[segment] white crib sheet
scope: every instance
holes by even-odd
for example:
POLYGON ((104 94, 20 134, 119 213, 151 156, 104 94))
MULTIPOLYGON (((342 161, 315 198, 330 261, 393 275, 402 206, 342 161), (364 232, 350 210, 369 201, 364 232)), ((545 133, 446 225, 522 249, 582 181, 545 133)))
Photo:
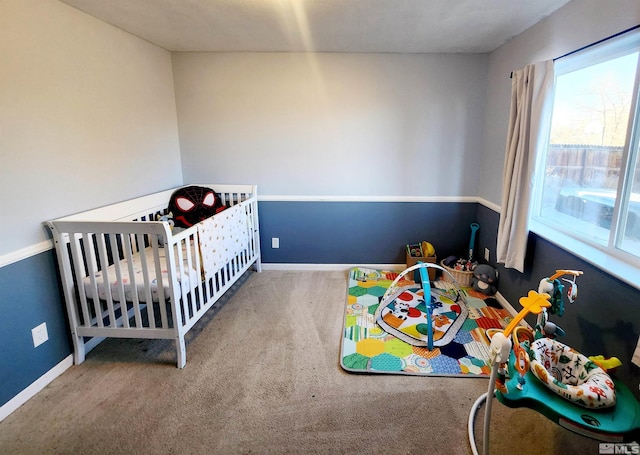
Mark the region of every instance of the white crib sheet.
MULTIPOLYGON (((155 266, 155 261, 152 248, 148 247, 143 251, 146 258, 147 267, 150 283, 152 302, 159 302, 158 289, 158 279, 155 266)), ((138 298, 140 302, 147 302, 147 294, 145 290, 141 254, 134 254, 132 259, 138 298)), ((183 251, 184 264, 182 275, 176 266, 177 279, 181 286, 191 290, 191 282, 194 288, 199 280, 198 272, 192 268, 189 274, 185 273, 188 269, 186 258, 186 252, 183 251)), ((128 262, 125 258, 120 263, 121 273, 126 301, 133 301, 132 286, 130 278, 128 262)), ((110 282, 110 290, 112 298, 115 302, 120 302, 120 289, 114 264, 107 268, 110 282)), ((99 299, 106 300, 104 273, 100 270, 95 276, 99 299)), ((160 280, 164 290, 164 297, 169 299, 169 280, 167 270, 162 269, 160 280)), ((83 281, 86 295, 89 299, 94 298, 94 288, 91 277, 85 277, 83 281)), ((166 253, 165 248, 159 248, 159 256, 162 264, 166 265, 166 253)), ((195 260, 192 253, 192 267, 195 260)))

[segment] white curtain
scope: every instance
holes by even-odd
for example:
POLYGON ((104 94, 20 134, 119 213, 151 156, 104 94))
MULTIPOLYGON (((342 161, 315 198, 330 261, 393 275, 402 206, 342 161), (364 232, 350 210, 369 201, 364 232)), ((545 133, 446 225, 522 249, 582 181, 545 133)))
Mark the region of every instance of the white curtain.
POLYGON ((548 139, 549 114, 551 109, 554 78, 552 60, 528 65, 523 69, 512 73, 511 105, 504 166, 501 211, 497 240, 497 261, 508 267, 524 272, 525 255, 527 246, 529 211, 533 188, 536 157, 540 149, 546 146, 548 139))

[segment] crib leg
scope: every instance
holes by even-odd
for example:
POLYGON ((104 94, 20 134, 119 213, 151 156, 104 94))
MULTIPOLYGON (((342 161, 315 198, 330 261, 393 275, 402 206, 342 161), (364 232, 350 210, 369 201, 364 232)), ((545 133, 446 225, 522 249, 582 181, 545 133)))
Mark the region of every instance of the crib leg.
POLYGON ((80 364, 85 361, 86 355, 86 349, 83 336, 78 336, 74 334, 72 337, 74 346, 74 361, 76 365, 80 364))
POLYGON ((181 369, 185 367, 186 363, 186 350, 184 337, 179 335, 176 339, 177 364, 177 367, 181 369))
POLYGON ((261 261, 259 257, 254 264, 256 272, 260 273, 262 270, 261 261))

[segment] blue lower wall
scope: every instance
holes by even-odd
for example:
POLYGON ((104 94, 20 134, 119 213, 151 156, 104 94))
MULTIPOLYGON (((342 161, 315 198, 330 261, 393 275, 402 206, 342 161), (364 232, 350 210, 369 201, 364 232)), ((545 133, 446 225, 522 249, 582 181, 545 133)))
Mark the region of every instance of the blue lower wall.
MULTIPOLYGON (((587 355, 618 356, 624 363, 617 374, 637 396, 640 371, 630 361, 640 330, 640 313, 634 308, 640 301, 640 292, 571 254, 531 233, 529 261, 524 275, 495 264, 496 237, 499 218, 497 213, 477 203, 363 202, 283 202, 261 201, 259 209, 263 263, 353 264, 404 264, 406 243, 428 240, 436 246, 439 259, 450 255, 465 256, 469 243, 470 223, 478 222, 480 227, 476 241, 476 258, 481 258, 485 247, 491 250, 491 264, 501 272, 499 290, 515 308, 519 308, 518 299, 530 289, 537 289, 539 280, 559 268, 579 269, 586 273, 578 279, 580 293, 577 302, 567 307, 564 316, 555 321, 567 331, 565 342, 587 355), (271 249, 271 237, 280 238, 280 249, 271 249)), ((3 405, 72 353, 63 299, 61 295, 53 250, 0 268, 0 400, 3 405), (47 323, 50 340, 36 348, 32 346, 31 329, 43 322, 47 323)))
POLYGON ((468 247, 470 234, 469 224, 476 221, 477 203, 456 203, 440 202, 436 203, 406 202, 259 202, 262 261, 266 263, 361 264, 372 264, 405 263, 405 244, 426 240, 434 243, 439 259, 450 255, 464 255, 468 247), (271 249, 271 240, 274 236, 280 239, 280 249, 271 249))
POLYGON ((68 327, 56 269, 56 263, 53 251, 49 251, 0 268, 0 406, 5 404, 65 358, 72 353, 68 327), (34 349, 31 329, 46 321, 49 340, 34 349))

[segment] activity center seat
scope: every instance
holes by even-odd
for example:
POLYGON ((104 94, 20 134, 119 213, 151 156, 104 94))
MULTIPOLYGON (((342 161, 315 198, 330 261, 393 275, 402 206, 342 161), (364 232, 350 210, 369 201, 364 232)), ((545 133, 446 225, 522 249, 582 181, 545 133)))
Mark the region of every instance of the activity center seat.
POLYGON ((488 454, 491 406, 493 395, 503 404, 512 408, 527 407, 537 411, 566 429, 600 441, 611 442, 633 441, 640 436, 640 405, 631 391, 620 381, 612 377, 592 359, 599 361, 598 357, 589 358, 553 338, 558 334, 563 335, 564 331, 547 320, 547 311, 561 315, 564 310, 562 298, 563 286, 557 278, 567 274, 573 275, 573 280, 564 280, 571 283, 567 296, 572 303, 578 294, 575 280, 582 272, 559 270, 552 277, 541 280, 539 291, 529 291, 528 295, 520 299, 523 308, 503 331, 493 331, 491 337, 490 359, 493 365, 488 391, 477 399, 470 412, 468 433, 473 453, 478 454, 473 430, 475 415, 480 405, 486 401, 484 428, 484 453, 488 454), (535 331, 519 325, 528 313, 538 314, 535 331))
POLYGON ((605 408, 614 406, 616 402, 615 386, 611 378, 603 369, 583 355, 564 344, 550 338, 540 338, 532 343, 530 350, 531 361, 531 371, 545 386, 558 395, 580 406, 591 408, 605 408))
POLYGON ((553 391, 535 376, 531 370, 527 371, 524 376, 525 385, 519 389, 520 379, 515 355, 512 350, 508 363, 507 378, 504 385, 504 389, 495 391, 495 396, 502 404, 512 408, 528 407, 536 411, 565 428, 576 433, 601 441, 610 442, 634 441, 640 428, 640 406, 630 389, 617 379, 610 378, 612 388, 615 392, 615 404, 608 407, 585 407, 553 391))

